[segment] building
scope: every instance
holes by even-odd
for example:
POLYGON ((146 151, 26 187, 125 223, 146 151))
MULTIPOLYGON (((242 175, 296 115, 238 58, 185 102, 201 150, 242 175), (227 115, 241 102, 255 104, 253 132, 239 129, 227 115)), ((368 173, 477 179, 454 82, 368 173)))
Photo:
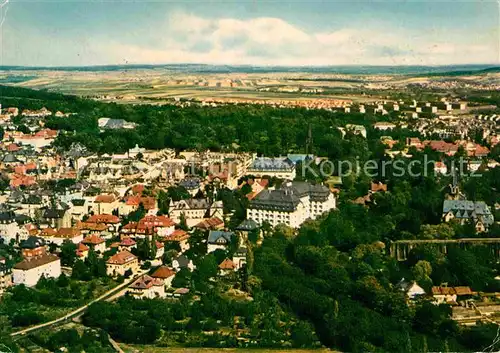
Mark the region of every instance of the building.
POLYGON ((190 236, 186 231, 179 229, 177 229, 172 233, 162 238, 161 241, 166 242, 174 242, 178 243, 181 252, 184 252, 190 248, 189 241, 190 236))
POLYGON ((105 240, 95 233, 84 238, 80 243, 84 245, 96 252, 103 254, 106 250, 106 244, 105 240))
POLYGON ((257 157, 247 169, 246 175, 252 175, 256 177, 261 177, 265 176, 274 177, 281 179, 292 180, 296 178, 296 173, 295 164, 287 157, 272 158, 264 157, 257 157))
POLYGON ((138 272, 139 268, 138 258, 134 255, 128 251, 124 250, 110 257, 106 263, 106 267, 108 276, 120 276, 118 275, 124 276, 126 272, 130 270, 133 273, 138 272))
POLYGON ((229 246, 236 236, 233 232, 217 231, 210 231, 207 241, 207 253, 210 253, 219 249, 226 251, 229 246))
POLYGON ((40 238, 32 236, 21 243, 21 246, 24 259, 13 267, 13 281, 14 285, 23 284, 30 287, 37 284, 41 277, 50 278, 58 278, 61 274, 61 264, 58 256, 46 252, 45 241, 40 238))
POLYGON ((151 275, 151 277, 156 278, 162 279, 166 288, 170 288, 172 286, 172 282, 175 276, 176 272, 176 271, 166 266, 159 266, 151 275))
POLYGON ((228 274, 237 270, 236 266, 232 260, 228 258, 227 258, 218 266, 219 270, 219 274, 222 276, 224 276, 228 274))
POLYGON ((1 259, 0 257, 0 296, 3 294, 6 289, 13 285, 12 278, 12 270, 8 267, 6 263, 6 259, 2 257, 1 259))
POLYGON ((141 276, 129 286, 127 293, 134 297, 138 299, 142 299, 144 298, 148 299, 159 298, 164 298, 166 294, 165 291, 165 286, 163 280, 160 278, 154 278, 146 274, 141 276))
POLYGON ((175 202, 171 201, 169 211, 170 216, 174 222, 179 223, 182 217, 184 217, 188 226, 191 227, 201 222, 206 219, 216 217, 223 219, 223 205, 221 201, 217 201, 210 203, 208 199, 189 199, 187 200, 182 200, 175 202))
POLYGON ((266 189, 259 193, 255 198, 251 200, 247 210, 247 218, 254 221, 259 224, 267 222, 273 226, 280 224, 284 224, 293 228, 298 228, 306 219, 315 219, 324 213, 336 208, 336 200, 334 194, 324 185, 315 185, 304 182, 290 182, 282 185, 281 189, 273 190, 266 189))
POLYGON ((462 224, 468 222, 472 222, 478 232, 482 232, 487 231, 494 222, 494 217, 488 205, 483 201, 455 200, 444 200, 442 216, 444 221, 448 222, 455 219, 462 224))
POLYGON ((420 296, 422 296, 426 294, 424 289, 418 285, 415 281, 406 281, 403 279, 397 284, 397 288, 403 292, 404 292, 408 300, 413 300, 420 296))
POLYGON ((180 270, 185 268, 192 272, 196 267, 191 259, 188 258, 184 255, 180 255, 172 261, 172 266, 176 271, 180 271, 180 270))
POLYGON ((459 287, 455 287, 433 286, 432 289, 432 295, 435 303, 439 305, 444 303, 447 304, 453 304, 457 303, 458 296, 469 296, 473 294, 470 287, 461 286, 459 287))

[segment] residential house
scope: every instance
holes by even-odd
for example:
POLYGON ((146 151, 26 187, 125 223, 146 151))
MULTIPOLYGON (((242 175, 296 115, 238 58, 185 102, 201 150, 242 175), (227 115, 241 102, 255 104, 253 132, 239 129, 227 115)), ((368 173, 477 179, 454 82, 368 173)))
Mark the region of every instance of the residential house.
POLYGON ((232 262, 233 262, 235 266, 235 270, 238 270, 247 264, 247 255, 248 249, 245 247, 239 247, 237 251, 235 251, 232 258, 232 262))
POLYGON ((405 293, 407 299, 409 300, 413 300, 417 298, 426 294, 424 289, 418 285, 415 281, 407 281, 406 282, 404 278, 396 285, 398 289, 405 293))
POLYGON ((92 211, 96 214, 113 214, 113 211, 119 208, 120 204, 118 199, 112 194, 102 194, 95 197, 92 207, 92 211))
POLYGON ((161 238, 161 241, 166 242, 174 242, 179 244, 180 252, 184 252, 189 249, 190 245, 189 244, 189 240, 190 236, 186 231, 179 229, 177 229, 172 233, 168 235, 161 238))
POLYGON ((84 238, 80 243, 84 245, 96 252, 102 254, 107 251, 106 242, 103 238, 96 234, 92 234, 84 238))
POLYGON ((83 240, 83 236, 79 228, 59 228, 54 235, 51 240, 55 245, 61 246, 65 241, 69 241, 75 244, 79 243, 83 240))
POLYGON ((184 255, 179 255, 179 256, 175 258, 172 262, 172 266, 177 272, 185 268, 192 272, 196 267, 193 262, 193 261, 188 258, 184 255))
POLYGON ((163 266, 158 267, 151 275, 151 277, 156 278, 162 279, 166 288, 170 288, 172 286, 172 282, 175 276, 176 272, 176 271, 166 266, 161 265, 163 266))
POLYGON ((482 232, 487 231, 490 226, 494 223, 494 217, 488 205, 483 201, 455 200, 444 200, 442 216, 444 221, 448 222, 455 219, 462 224, 468 222, 472 222, 478 232, 482 232))
POLYGON ((28 223, 29 217, 23 215, 19 215, 11 211, 7 211, 3 212, 0 212, 0 238, 3 239, 4 243, 8 244, 12 241, 19 243, 29 237, 29 232, 24 225, 28 223))
POLYGON ((207 241, 207 253, 210 253, 219 249, 223 250, 223 251, 227 250, 231 243, 235 237, 235 235, 233 232, 217 231, 210 231, 207 241))
POLYGON ((21 243, 21 246, 24 259, 13 267, 13 281, 14 285, 23 284, 30 287, 37 284, 41 277, 50 278, 58 278, 61 274, 61 264, 58 256, 46 252, 45 243, 43 239, 36 237, 30 237, 21 243))
POLYGON ((129 286, 127 293, 132 296, 138 299, 146 299, 163 298, 166 296, 165 289, 164 281, 160 278, 154 278, 146 274, 141 276, 129 286))
POLYGON ((462 286, 458 287, 454 287, 434 286, 432 289, 432 295, 435 303, 439 305, 444 303, 447 304, 456 304, 459 296, 469 296, 473 294, 470 287, 462 286))
POLYGON ((13 285, 12 278, 12 270, 7 266, 5 258, 1 257, 0 260, 0 296, 4 293, 6 289, 13 285))
POLYGON ((227 258, 218 266, 219 270, 219 274, 222 276, 224 276, 232 272, 236 271, 236 266, 232 260, 228 258, 227 258))
POLYGON ((88 254, 90 250, 90 248, 82 243, 79 243, 76 250, 75 251, 76 255, 79 259, 84 260, 88 257, 88 254))
POLYGON ((223 205, 221 201, 217 201, 210 203, 208 199, 189 199, 187 200, 182 200, 175 202, 171 201, 169 211, 170 216, 174 222, 179 223, 183 215, 188 226, 191 227, 199 223, 205 219, 216 217, 223 218, 223 205))
POLYGON ((119 275, 124 276, 126 272, 130 270, 133 273, 138 272, 139 268, 138 258, 134 255, 128 251, 124 250, 110 257, 106 263, 106 267, 108 276, 114 277, 119 275))

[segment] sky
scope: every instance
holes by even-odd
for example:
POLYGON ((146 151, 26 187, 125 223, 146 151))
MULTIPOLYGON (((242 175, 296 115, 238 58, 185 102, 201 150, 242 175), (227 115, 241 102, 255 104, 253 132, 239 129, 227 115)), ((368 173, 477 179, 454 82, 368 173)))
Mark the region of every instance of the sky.
POLYGON ((199 63, 205 64, 315 66, 336 65, 439 65, 465 64, 500 64, 500 0, 436 1, 356 0, 352 1, 322 0, 252 0, 224 1, 201 0, 195 1, 141 0, 0 0, 1 8, 0 65, 49 66, 85 66, 89 65, 199 63))

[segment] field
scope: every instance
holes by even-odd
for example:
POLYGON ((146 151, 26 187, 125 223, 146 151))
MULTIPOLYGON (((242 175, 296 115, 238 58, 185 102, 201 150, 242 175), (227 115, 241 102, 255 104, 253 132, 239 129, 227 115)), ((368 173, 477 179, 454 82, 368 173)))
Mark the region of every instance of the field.
POLYGON ((491 90, 497 88, 500 81, 500 73, 495 70, 478 71, 475 75, 469 71, 463 71, 461 75, 431 73, 427 75, 420 73, 397 72, 389 73, 363 72, 353 73, 325 71, 313 71, 308 72, 294 71, 246 72, 240 71, 230 72, 191 71, 187 69, 177 69, 161 67, 137 68, 117 67, 109 70, 96 68, 57 70, 46 69, 40 70, 18 69, 0 70, 0 83, 36 89, 43 89, 93 98, 108 102, 160 104, 177 99, 188 99, 245 102, 253 101, 298 102, 329 100, 348 100, 362 103, 386 98, 391 92, 397 91, 402 92, 411 85, 440 90, 459 89, 464 87, 491 90))

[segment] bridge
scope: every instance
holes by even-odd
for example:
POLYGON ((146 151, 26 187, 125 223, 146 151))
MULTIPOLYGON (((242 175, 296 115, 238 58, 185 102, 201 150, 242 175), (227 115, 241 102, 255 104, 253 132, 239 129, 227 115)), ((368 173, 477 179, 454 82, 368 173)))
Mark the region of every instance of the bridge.
POLYGON ((442 253, 446 254, 450 246, 456 246, 466 250, 473 246, 482 245, 487 245, 495 256, 500 259, 500 238, 461 238, 459 239, 441 239, 419 240, 400 240, 392 242, 390 246, 390 256, 395 258, 399 261, 405 261, 408 257, 409 254, 412 249, 422 245, 432 245, 439 249, 442 253))

